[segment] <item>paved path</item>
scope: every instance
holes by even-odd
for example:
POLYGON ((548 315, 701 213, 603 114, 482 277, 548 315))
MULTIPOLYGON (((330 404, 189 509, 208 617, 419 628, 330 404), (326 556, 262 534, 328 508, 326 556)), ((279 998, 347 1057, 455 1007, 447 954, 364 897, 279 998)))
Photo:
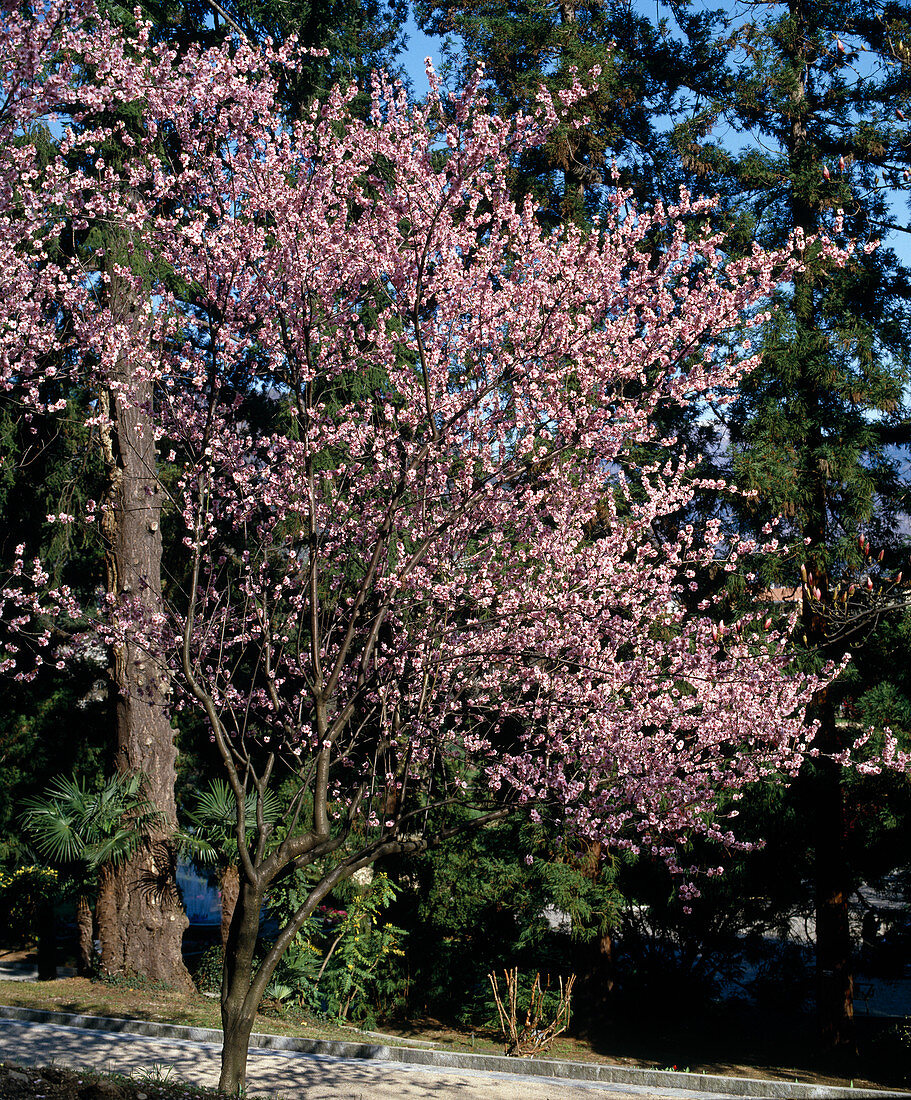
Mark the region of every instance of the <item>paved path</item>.
MULTIPOLYGON (((250 1050, 247 1083, 250 1094, 284 1097, 288 1100, 669 1100, 673 1098, 698 1099, 698 1093, 676 1089, 657 1090, 633 1085, 603 1085, 463 1070, 453 1071, 376 1061, 357 1061, 279 1051, 250 1050)), ((56 1064, 124 1073, 162 1075, 212 1087, 217 1083, 220 1047, 214 1044, 91 1031, 71 1027, 0 1019, 0 1060, 39 1065, 56 1064)), ((711 1100, 725 1100, 716 1092, 711 1100)))

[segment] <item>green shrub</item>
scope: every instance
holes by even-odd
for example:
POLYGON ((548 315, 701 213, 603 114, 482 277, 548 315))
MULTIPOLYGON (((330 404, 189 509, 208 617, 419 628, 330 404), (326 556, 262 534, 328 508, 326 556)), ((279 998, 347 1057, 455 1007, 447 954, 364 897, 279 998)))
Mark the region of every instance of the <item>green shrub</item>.
POLYGON ((210 947, 202 954, 193 973, 193 979, 200 993, 220 993, 224 961, 224 948, 220 943, 210 947))
MULTIPOLYGON (((403 979, 395 962, 403 956, 404 930, 383 920, 382 913, 396 897, 397 889, 384 874, 378 874, 364 892, 353 896, 345 911, 322 907, 303 927, 281 960, 266 995, 281 1003, 296 1002, 298 1006, 328 1017, 373 1025, 379 1012, 387 1011, 399 995, 403 979)), ((286 886, 279 902, 292 906, 298 893, 286 886)), ((270 898, 270 909, 281 921, 283 914, 275 898, 270 898)))
POLYGON ((13 872, 0 873, 0 926, 5 939, 15 943, 27 944, 35 942, 36 934, 49 907, 53 907, 61 893, 61 881, 57 871, 46 866, 32 865, 19 868, 13 872))

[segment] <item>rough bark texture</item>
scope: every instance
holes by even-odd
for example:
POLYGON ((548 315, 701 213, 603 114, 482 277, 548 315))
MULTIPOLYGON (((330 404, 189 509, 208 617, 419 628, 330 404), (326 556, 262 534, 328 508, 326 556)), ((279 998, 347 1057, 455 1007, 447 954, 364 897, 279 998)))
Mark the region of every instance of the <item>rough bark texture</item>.
MULTIPOLYGON (((128 642, 113 647, 113 676, 116 692, 116 768, 120 773, 144 773, 146 797, 162 815, 161 823, 132 858, 116 866, 106 875, 99 898, 102 971, 109 974, 136 973, 187 990, 193 985, 182 959, 182 935, 188 924, 176 882, 176 852, 171 839, 177 824, 174 789, 176 750, 168 713, 169 681, 167 671, 157 654, 128 642)), ((117 391, 108 395, 112 431, 105 444, 109 481, 109 507, 104 518, 109 591, 144 617, 153 618, 162 611, 161 571, 162 541, 160 528, 162 495, 158 479, 154 436, 151 422, 152 386, 138 377, 128 353, 121 356, 117 391)), ((111 277, 111 298, 115 316, 130 318, 133 291, 115 276, 111 277)))
MULTIPOLYGON (((258 935, 262 893, 245 882, 241 882, 226 945, 221 994, 221 1015, 224 1035, 219 1090, 229 1094, 240 1094, 244 1092, 249 1040, 262 992, 253 990, 253 959, 258 935)), ((262 973, 256 976, 260 985, 264 985, 262 973)), ((265 976, 266 983, 271 973, 265 976)))
POLYGON ((91 974, 93 958, 94 938, 94 926, 92 910, 88 897, 84 894, 79 894, 76 905, 76 918, 78 938, 77 968, 80 976, 87 976, 91 974))
POLYGON ((228 866, 221 877, 220 883, 221 901, 221 936, 223 948, 227 949, 230 927, 239 895, 240 887, 239 873, 236 865, 232 864, 228 866))

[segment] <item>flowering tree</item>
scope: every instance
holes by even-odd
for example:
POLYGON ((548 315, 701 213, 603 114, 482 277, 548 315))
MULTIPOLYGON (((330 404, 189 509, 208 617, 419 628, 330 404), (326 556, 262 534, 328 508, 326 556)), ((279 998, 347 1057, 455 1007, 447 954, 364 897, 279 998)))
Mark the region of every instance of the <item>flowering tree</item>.
MULTIPOLYGON (((536 117, 491 117, 476 89, 411 108, 400 88, 377 77, 369 119, 352 117, 353 90, 338 90, 294 124, 281 119, 271 69, 291 62, 288 50, 261 57, 244 47, 199 52, 181 62, 143 35, 126 44, 102 20, 59 28, 53 56, 93 76, 79 98, 100 119, 113 104, 131 102, 140 120, 129 132, 102 124, 64 133, 59 156, 42 163, 27 138, 5 153, 4 243, 12 321, 3 328, 3 382, 47 416, 48 361, 115 390, 119 406, 146 416, 140 436, 152 462, 157 445, 180 472, 169 492, 182 533, 172 553, 183 560, 169 602, 144 599, 148 581, 118 591, 95 616, 98 632, 148 666, 148 687, 204 714, 236 800, 240 893, 229 935, 222 992, 224 1090, 241 1089, 254 1013, 280 957, 316 906, 345 878, 389 855, 415 853, 454 835, 439 812, 456 801, 473 809, 457 828, 475 828, 520 809, 559 820, 564 835, 659 854, 678 870, 677 845, 695 832, 734 844, 717 800, 765 774, 793 775, 808 747, 801 711, 818 683, 789 676, 783 638, 752 618, 730 627, 683 609, 698 566, 743 553, 715 528, 668 533, 661 517, 680 513, 697 487, 686 462, 641 470, 633 485, 622 474, 629 451, 654 436, 649 419, 660 403, 696 400, 732 383, 750 363, 728 349, 730 331, 753 319, 776 280, 788 276, 800 247, 726 264, 720 241, 692 228, 705 206, 683 195, 677 208, 638 212, 622 192, 594 232, 542 230, 533 207, 511 204, 506 183, 513 158, 545 137, 563 107, 543 99, 536 117), (309 891, 260 963, 253 963, 261 908, 271 885, 294 869, 306 872, 309 891), (103 249, 92 275, 46 243, 83 214, 119 227, 122 249, 103 249), (263 812, 270 785, 292 778, 293 797, 279 822, 263 812), (107 170, 94 151, 115 137, 133 152, 124 172, 107 170), (252 791, 258 809, 253 830, 243 810, 252 791), (114 317, 107 303, 118 297, 130 305, 114 317)), ((20 631, 38 614, 76 617, 67 592, 47 592, 40 568, 18 561, 2 596, 20 631)), ((78 113, 46 60, 8 87, 19 129, 52 107, 78 113)), ((5 51, 24 72, 35 50, 7 30, 5 51)), ((27 676, 24 650, 7 656, 8 668, 27 676)), ((64 522, 93 522, 109 505, 64 522)))
MULTIPOLYGON (((51 3, 36 13, 6 9, 0 43, 0 143, 2 284, 6 314, 0 333, 0 393, 12 422, 18 421, 27 440, 38 416, 55 416, 72 398, 95 407, 90 429, 104 470, 99 528, 105 573, 97 578, 113 601, 127 596, 152 616, 161 612, 161 496, 157 476, 147 349, 142 342, 144 288, 117 276, 115 258, 126 253, 135 224, 127 179, 110 165, 120 161, 129 135, 122 101, 93 87, 123 55, 117 48, 105 59, 104 43, 117 38, 115 29, 100 24, 92 34, 97 67, 90 73, 92 51, 83 49, 80 21, 93 15, 89 5, 51 3), (41 149, 50 146, 49 117, 60 110, 76 128, 82 139, 61 144, 60 155, 48 162, 41 149)), ((193 985, 182 960, 181 941, 187 922, 176 884, 175 744, 167 708, 168 676, 160 660, 123 637, 109 639, 108 662, 114 697, 112 737, 115 767, 124 780, 141 771, 145 793, 159 812, 135 851, 104 875, 98 899, 102 969, 107 973, 139 973, 189 990, 193 985)), ((66 524, 74 519, 64 512, 47 519, 66 524)))

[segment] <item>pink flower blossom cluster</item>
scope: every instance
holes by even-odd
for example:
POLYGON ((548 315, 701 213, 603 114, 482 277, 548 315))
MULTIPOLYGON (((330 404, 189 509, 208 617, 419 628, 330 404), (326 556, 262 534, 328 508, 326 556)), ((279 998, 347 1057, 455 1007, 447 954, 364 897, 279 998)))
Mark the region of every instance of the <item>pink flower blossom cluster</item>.
MULTIPOLYGON (((171 487, 187 589, 172 594, 166 621, 149 622, 127 597, 98 617, 103 638, 126 636, 167 654, 178 705, 202 708, 230 771, 291 764, 312 801, 315 836, 328 836, 334 823, 361 830, 367 853, 418 837, 433 807, 455 800, 521 806, 561 817, 563 832, 657 855, 676 867, 678 844, 695 832, 735 843, 718 801, 766 775, 793 776, 811 745, 803 710, 821 682, 791 673, 786 638, 757 615, 729 625, 684 609, 699 568, 752 551, 713 526, 668 532, 665 517, 683 514, 698 487, 689 458, 631 471, 630 452, 655 437, 653 414, 662 403, 697 401, 729 390, 753 363, 747 339, 774 287, 799 266, 804 242, 730 261, 721 238, 694 228, 711 205, 682 193, 676 206, 640 209, 620 190, 592 229, 544 229, 531 200, 517 206, 509 196, 510 165, 586 93, 581 83, 562 103, 542 99, 537 117, 491 115, 476 86, 445 99, 436 81, 425 105, 409 105, 402 89, 377 75, 366 118, 353 113, 354 88, 338 88, 298 120, 288 122, 279 105, 276 71, 293 63, 293 48, 261 54, 244 45, 176 54, 141 25, 133 42, 82 7, 51 0, 32 22, 9 15, 0 36, 5 105, 0 153, 0 247, 5 319, 0 329, 0 386, 37 417, 59 409, 59 379, 108 392, 122 405, 139 400, 116 367, 129 354, 135 387, 154 385, 158 451, 177 471, 171 487), (114 261, 92 269, 73 242, 88 226, 107 225, 114 261), (24 134, 52 113, 66 126, 58 154, 44 160, 24 134), (136 308, 118 310, 104 279, 131 287, 136 308), (121 103, 142 104, 139 123, 115 121, 121 103)), ((38 612, 79 617, 64 593, 42 594, 42 571, 19 564, 3 592, 5 621, 24 627, 38 612)), ((54 523, 92 523, 95 506, 84 516, 54 515, 54 523)), ((92 420, 102 428, 110 414, 99 402, 92 420)))

